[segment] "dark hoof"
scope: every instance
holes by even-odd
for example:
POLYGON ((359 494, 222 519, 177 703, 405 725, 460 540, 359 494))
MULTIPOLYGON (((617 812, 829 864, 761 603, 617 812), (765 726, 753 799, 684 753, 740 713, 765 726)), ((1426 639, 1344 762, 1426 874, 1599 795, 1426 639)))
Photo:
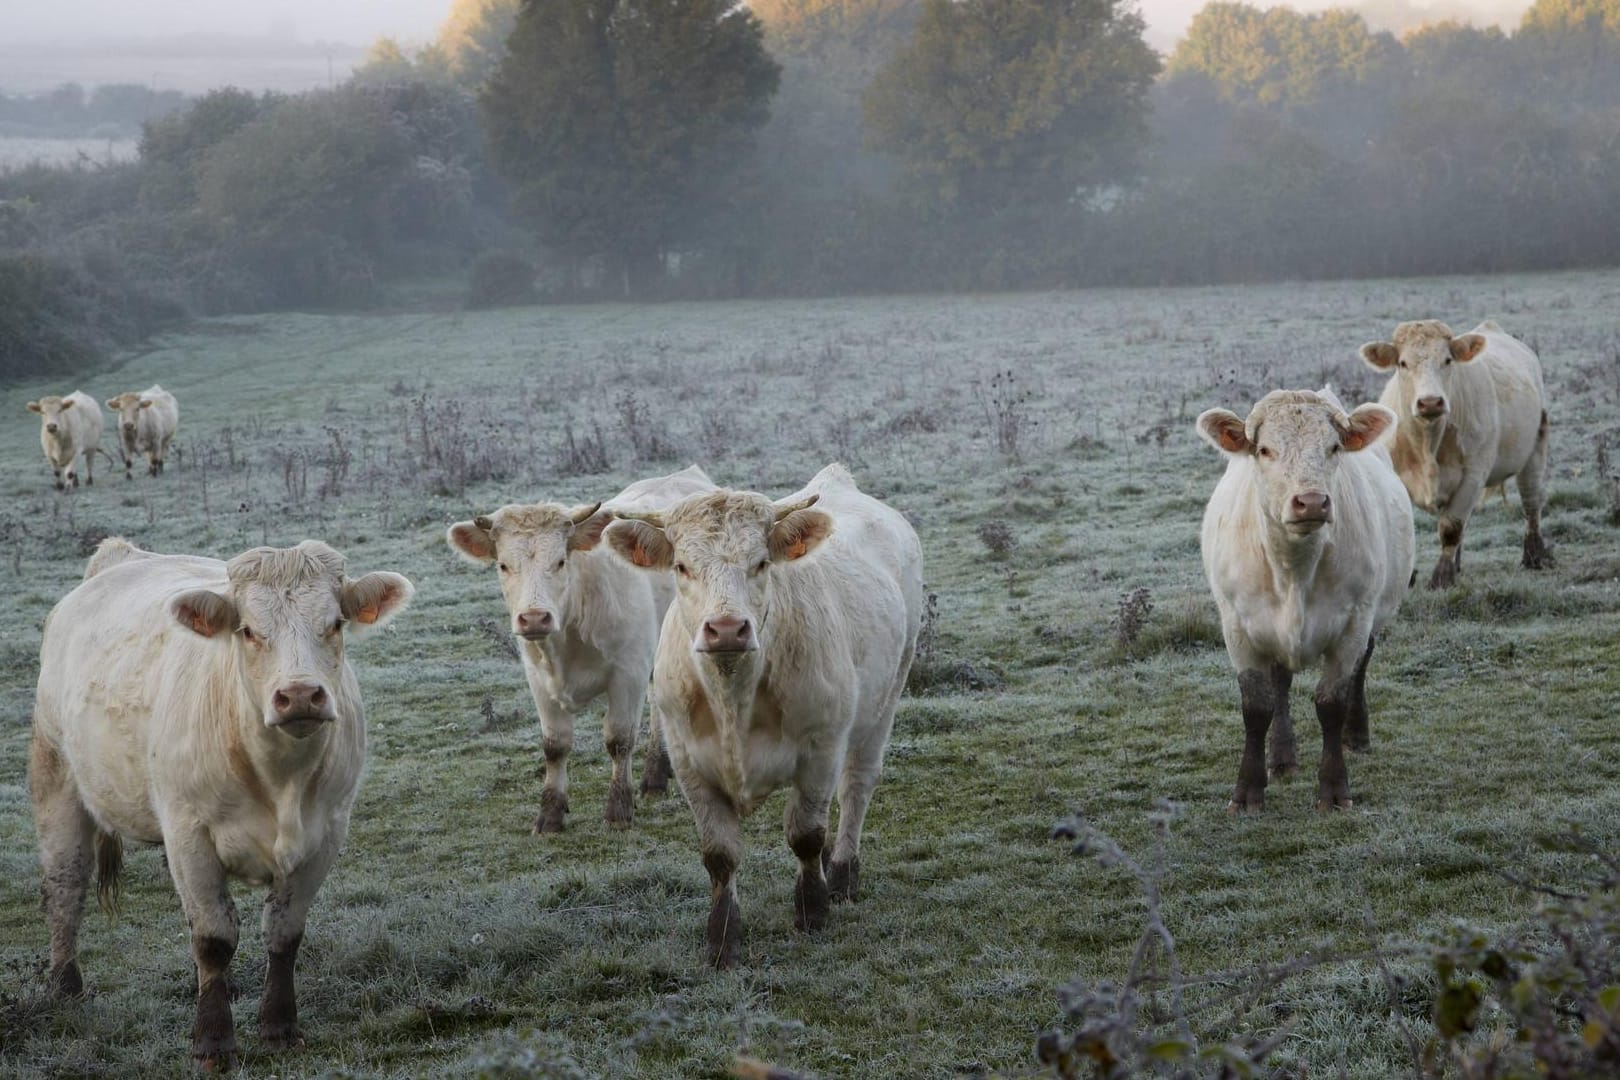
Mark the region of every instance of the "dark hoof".
POLYGON ((649 753, 644 768, 640 791, 643 797, 664 795, 668 790, 672 767, 667 752, 661 749, 656 753, 649 753))
POLYGON ((836 901, 856 901, 858 893, 859 859, 856 855, 846 862, 828 862, 826 868, 827 885, 830 899, 836 901))
POLYGON ((737 967, 741 963, 742 945, 740 906, 733 895, 728 892, 711 909, 706 928, 706 955, 708 963, 716 969, 725 970, 737 967))
POLYGON ((1284 781, 1291 780, 1298 770, 1297 760, 1292 759, 1273 762, 1270 767, 1270 776, 1271 780, 1284 781))
POLYGON ((1250 788, 1240 784, 1235 790, 1225 809, 1229 814, 1244 813, 1258 813, 1263 811, 1264 805, 1264 788, 1250 788))
POLYGON ((1347 784, 1324 784, 1320 786, 1317 804, 1318 811, 1325 812, 1340 810, 1347 810, 1353 808, 1353 802, 1349 796, 1347 784))
POLYGON ((568 802, 567 797, 554 789, 543 789, 541 800, 541 811, 534 823, 532 831, 537 835, 560 833, 564 831, 565 818, 568 811, 568 802))
POLYGON ((661 797, 668 793, 668 777, 655 779, 649 776, 644 776, 640 784, 639 793, 644 798, 661 797))
POLYGON ((297 1024, 284 1024, 265 1025, 261 1031, 262 1039, 272 1051, 284 1051, 300 1049, 306 1045, 304 1036, 297 1024))
POLYGON ((85 481, 85 486, 93 486, 93 477, 87 477, 85 481))
POLYGON ((1538 570, 1551 568, 1555 563, 1551 552, 1544 542, 1539 534, 1529 534, 1524 538, 1521 564, 1524 568, 1538 570))
POLYGON ((797 931, 816 931, 824 926, 830 910, 830 895, 829 882, 818 873, 813 879, 801 873, 795 890, 794 901, 794 926, 797 931))
POLYGON ((76 960, 72 960, 51 974, 48 985, 48 993, 54 998, 77 998, 82 996, 84 988, 81 972, 76 960))
POLYGON ((235 1065, 235 1052, 234 1048, 213 1053, 206 1053, 200 1052, 194 1048, 192 1055, 193 1064, 202 1071, 217 1074, 224 1074, 234 1071, 235 1065))
POLYGON ((1360 754, 1366 754, 1371 753, 1372 749, 1369 736, 1348 736, 1345 741, 1346 747, 1351 751, 1360 754))
POLYGON ((1456 567, 1449 560, 1442 560, 1435 568, 1428 583, 1428 588, 1433 590, 1449 588, 1455 585, 1457 577, 1456 567))
POLYGON ((618 828, 628 828, 634 821, 634 799, 628 783, 615 783, 610 786, 605 814, 605 820, 610 826, 618 828))

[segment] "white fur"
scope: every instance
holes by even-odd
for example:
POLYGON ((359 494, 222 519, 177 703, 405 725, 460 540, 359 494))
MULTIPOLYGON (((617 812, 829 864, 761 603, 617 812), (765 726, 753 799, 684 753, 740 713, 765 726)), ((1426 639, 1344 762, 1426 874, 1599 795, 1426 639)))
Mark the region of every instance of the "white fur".
POLYGON ((156 384, 144 391, 124 394, 112 400, 121 402, 115 422, 126 473, 130 473, 133 461, 139 454, 147 457, 150 471, 155 473, 161 470, 169 445, 176 433, 179 415, 177 402, 173 394, 156 384))
POLYGON ((41 443, 47 462, 51 467, 58 487, 78 485, 75 459, 80 453, 84 456, 87 480, 93 477, 93 456, 99 446, 103 424, 101 409, 96 400, 81 391, 76 391, 60 399, 46 398, 39 403, 45 407, 41 416, 41 443), (57 432, 47 431, 47 425, 53 421, 57 424, 57 432), (60 402, 73 401, 71 408, 61 409, 60 402))

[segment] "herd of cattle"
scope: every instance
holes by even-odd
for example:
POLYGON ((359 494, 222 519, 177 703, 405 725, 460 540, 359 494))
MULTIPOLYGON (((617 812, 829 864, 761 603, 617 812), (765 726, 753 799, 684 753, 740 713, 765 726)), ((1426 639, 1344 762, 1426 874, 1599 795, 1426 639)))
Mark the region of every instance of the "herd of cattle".
MULTIPOLYGON (((59 491, 79 487, 76 458, 84 457, 85 485, 93 485, 94 455, 99 452, 103 425, 102 409, 93 398, 79 390, 65 396, 49 396, 27 403, 28 410, 41 416, 41 444, 59 491)), ((178 406, 173 395, 157 384, 142 392, 124 392, 106 401, 106 407, 118 416, 118 440, 127 478, 132 477, 133 464, 138 455, 146 455, 149 475, 159 475, 178 426, 178 406)))
MULTIPOLYGON (((613 764, 605 820, 626 827, 633 818, 632 752, 650 684, 652 725, 642 791, 662 790, 672 768, 696 821, 711 888, 706 955, 719 968, 741 961, 740 820, 786 786, 785 837, 799 864, 793 922, 804 931, 822 926, 832 901, 857 894, 861 832, 924 617, 921 545, 907 518, 859 489, 843 466, 830 465, 785 499, 716 487, 699 467, 639 482, 597 505, 515 504, 449 526, 446 541, 460 557, 495 568, 542 727, 545 771, 535 832, 561 832, 569 810, 567 770, 576 714, 605 694, 605 745, 613 764), (836 838, 826 836, 834 792, 841 808, 836 838)), ((262 921, 268 961, 260 1010, 261 1035, 274 1046, 299 1043, 293 971, 310 903, 343 843, 365 752, 364 708, 344 643, 385 624, 409 603, 414 586, 395 572, 349 576, 343 556, 320 541, 248 551, 229 560, 151 553, 109 538, 45 623, 28 774, 41 851, 54 994, 82 993, 75 941, 92 875, 104 904, 115 901, 123 839, 162 845, 189 924, 199 987, 192 1056, 205 1067, 229 1067, 236 1051, 227 980, 239 929, 228 878, 268 887, 262 921)), ((1351 805, 1342 745, 1367 746, 1366 672, 1375 639, 1414 582, 1413 502, 1438 516, 1442 551, 1430 587, 1456 580, 1463 528, 1482 491, 1516 476, 1528 524, 1522 562, 1536 568, 1549 558, 1539 532, 1548 426, 1538 359, 1491 321, 1462 336, 1431 320, 1405 324, 1361 355, 1391 377, 1380 401, 1347 412, 1332 391, 1272 391, 1244 418, 1220 408, 1202 414, 1197 430, 1230 459, 1203 518, 1202 555, 1241 692, 1246 742, 1229 810, 1260 810, 1269 775, 1297 767, 1287 694, 1294 672, 1321 663, 1315 701, 1323 737, 1317 804, 1325 810, 1351 805)), ((76 483, 73 455, 94 450, 101 423, 95 401, 79 393, 29 404, 45 420, 42 441, 59 482, 76 483)), ((121 413, 127 457, 144 450, 157 474, 177 416, 173 397, 156 388, 108 402, 121 413)))

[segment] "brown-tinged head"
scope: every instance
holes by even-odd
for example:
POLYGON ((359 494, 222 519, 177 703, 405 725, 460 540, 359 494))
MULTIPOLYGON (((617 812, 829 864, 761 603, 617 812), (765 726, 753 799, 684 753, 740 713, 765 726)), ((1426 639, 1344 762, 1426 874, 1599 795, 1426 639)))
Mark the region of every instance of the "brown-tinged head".
POLYGON ((496 566, 514 634, 529 640, 541 640, 572 620, 577 566, 574 555, 595 549, 613 515, 594 503, 568 508, 554 503, 508 505, 492 513, 453 524, 445 536, 451 549, 472 563, 496 566))
POLYGON ((1473 361, 1484 349, 1487 339, 1477 332, 1455 336, 1446 324, 1436 319, 1399 323, 1392 342, 1372 342, 1361 346, 1361 356, 1372 369, 1394 376, 1398 383, 1403 417, 1423 426, 1444 423, 1451 409, 1451 382, 1455 366, 1473 361))

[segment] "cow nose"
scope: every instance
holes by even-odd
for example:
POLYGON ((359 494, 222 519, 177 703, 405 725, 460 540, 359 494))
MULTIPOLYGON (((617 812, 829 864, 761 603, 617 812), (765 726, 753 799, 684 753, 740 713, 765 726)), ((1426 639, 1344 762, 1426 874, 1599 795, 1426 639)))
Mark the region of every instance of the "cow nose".
POLYGON ((755 648, 750 620, 733 616, 726 616, 707 620, 702 625, 702 651, 721 652, 745 651, 755 648))
POLYGON ((1424 418, 1434 418, 1443 414, 1446 409, 1445 398, 1435 395, 1430 395, 1419 398, 1416 402, 1417 413, 1424 418))
POLYGON ((1303 492, 1293 496, 1291 500, 1291 517, 1297 521, 1331 521, 1331 499, 1326 492, 1303 492))
POLYGON ((333 719, 329 695, 324 687, 315 683, 298 682, 285 685, 276 691, 271 701, 278 721, 283 722, 307 719, 333 719))
POLYGON ((54 433, 58 431, 58 426, 56 423, 52 422, 46 424, 46 431, 49 433, 54 433))
POLYGON ((526 637, 542 637, 553 632, 555 628, 555 617, 551 611, 542 609, 530 609, 519 613, 516 617, 517 634, 526 637))
POLYGON ((123 424, 123 430, 127 433, 134 433, 135 429, 135 424, 132 422, 127 422, 123 424))

